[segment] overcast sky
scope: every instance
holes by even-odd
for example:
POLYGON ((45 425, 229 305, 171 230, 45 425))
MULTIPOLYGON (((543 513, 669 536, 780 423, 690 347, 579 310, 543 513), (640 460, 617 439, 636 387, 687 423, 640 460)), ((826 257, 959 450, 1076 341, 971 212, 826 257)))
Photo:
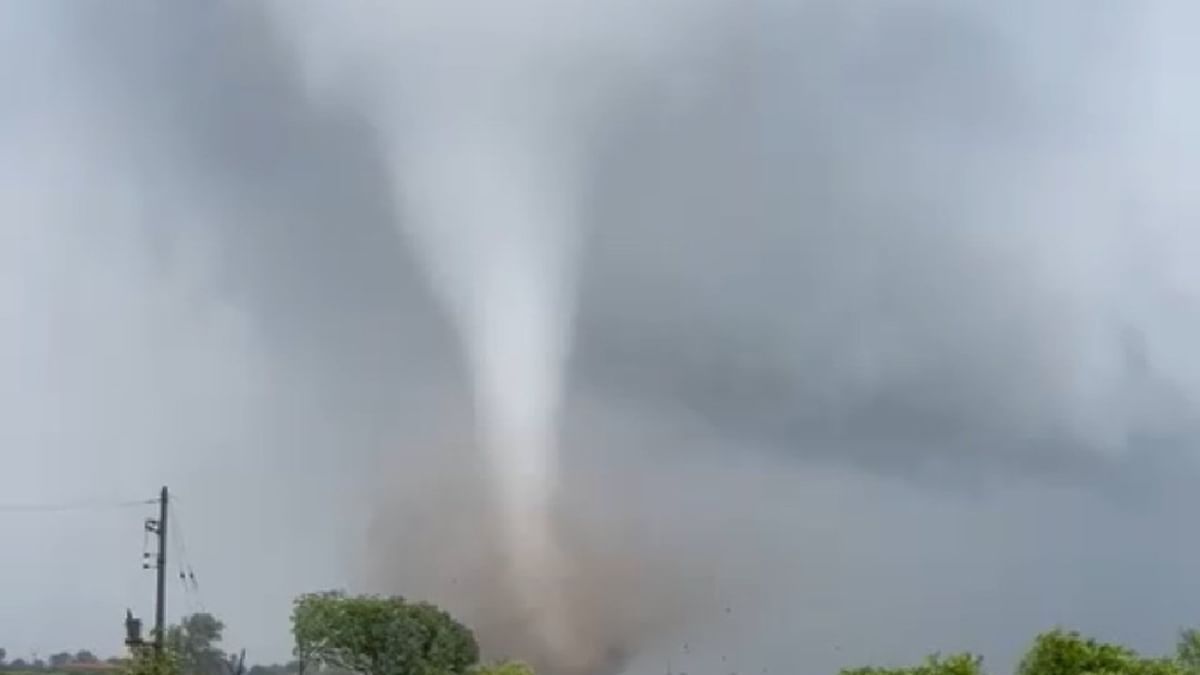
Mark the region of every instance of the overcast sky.
MULTIPOLYGON (((712 3, 704 20, 628 3, 563 86, 586 92, 602 76, 604 96, 584 97, 578 165, 584 238, 563 443, 566 491, 646 563, 646 578, 677 581, 688 611, 662 625, 629 672, 722 667, 743 672, 831 672, 843 665, 911 660, 933 650, 978 649, 998 673, 1006 671, 1036 632, 1061 623, 1157 652, 1169 649, 1178 626, 1200 624, 1200 544, 1195 539, 1200 341, 1200 202, 1191 180, 1200 168, 1200 96, 1195 85, 1197 7, 1185 0, 1013 2, 767 0, 749 5, 712 3), (621 56, 669 39, 670 55, 621 56)), ((206 607, 228 622, 227 645, 257 662, 287 659, 289 601, 299 592, 337 587, 440 598, 446 558, 474 533, 452 520, 464 498, 447 487, 478 464, 470 447, 468 382, 454 333, 406 237, 371 69, 347 69, 315 87, 309 19, 255 3, 83 3, 11 0, 0 4, 0 639, 11 658, 82 648, 117 653, 125 607, 152 619, 153 574, 141 570, 142 520, 154 507, 100 508, 173 487, 182 539, 171 555, 195 571, 199 592, 171 583, 170 616, 206 607), (89 508, 52 513, 14 511, 11 505, 86 503, 89 508)), ((394 40, 356 61, 417 64, 434 48, 482 63, 490 54, 453 26, 485 26, 466 3, 415 2, 376 17, 329 0, 315 34, 349 36, 374 21, 394 40), (450 16, 393 35, 385 22, 450 16)), ((541 0, 523 0, 485 27, 534 39, 596 16, 541 15, 541 0)), ((399 105, 421 106, 422 89, 398 93, 399 105)))

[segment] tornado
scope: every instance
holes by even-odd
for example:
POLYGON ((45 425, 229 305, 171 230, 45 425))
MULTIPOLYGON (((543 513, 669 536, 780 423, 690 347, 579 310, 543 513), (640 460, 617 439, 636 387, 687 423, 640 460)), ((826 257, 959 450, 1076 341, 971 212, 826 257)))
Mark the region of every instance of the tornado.
POLYGON ((530 659, 560 675, 611 670, 628 648, 611 634, 637 631, 611 604, 579 589, 613 578, 610 566, 592 553, 603 546, 566 545, 556 510, 559 475, 559 429, 575 306, 582 226, 579 215, 583 194, 582 157, 594 148, 589 133, 613 91, 629 78, 640 82, 650 64, 660 64, 686 26, 672 21, 704 3, 671 0, 648 12, 641 3, 526 0, 514 3, 430 2, 387 3, 367 10, 335 2, 288 0, 270 5, 279 28, 296 50, 314 94, 359 110, 383 143, 396 203, 397 230, 416 253, 432 290, 449 316, 470 373, 476 444, 488 478, 488 531, 498 556, 476 601, 492 617, 501 603, 509 616, 490 625, 521 625, 521 636, 499 640, 536 654, 504 654, 530 659))
POLYGON ((554 530, 553 507, 557 478, 557 434, 573 310, 578 225, 572 210, 576 190, 545 118, 526 111, 484 110, 423 123, 415 136, 397 140, 397 193, 410 224, 404 231, 416 242, 432 281, 457 328, 472 377, 478 443, 492 478, 503 573, 519 611, 552 653, 562 655, 579 653, 562 589, 566 581, 565 559, 554 530))

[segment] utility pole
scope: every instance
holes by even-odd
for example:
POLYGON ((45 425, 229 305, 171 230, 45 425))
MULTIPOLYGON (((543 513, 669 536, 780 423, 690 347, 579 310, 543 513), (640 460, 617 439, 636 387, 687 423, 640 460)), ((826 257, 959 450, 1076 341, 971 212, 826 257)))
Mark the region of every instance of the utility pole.
POLYGON ((167 486, 162 486, 160 500, 160 513, 157 531, 158 537, 156 610, 155 619, 155 649, 157 654, 161 656, 164 645, 166 628, 165 622, 167 552, 168 518, 169 492, 167 486))
MULTIPOLYGON (((156 574, 156 598, 154 648, 157 655, 162 655, 166 631, 165 620, 166 581, 169 491, 165 485, 161 490, 159 501, 159 519, 147 519, 145 527, 146 531, 156 535, 157 539, 157 552, 155 564, 156 574)), ((151 564, 147 563, 143 566, 149 568, 151 564)))

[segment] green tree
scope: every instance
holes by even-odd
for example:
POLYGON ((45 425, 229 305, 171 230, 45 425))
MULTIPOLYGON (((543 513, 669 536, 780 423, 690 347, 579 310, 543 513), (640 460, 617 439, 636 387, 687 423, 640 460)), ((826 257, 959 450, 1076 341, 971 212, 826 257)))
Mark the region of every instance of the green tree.
POLYGON ((923 664, 915 666, 895 668, 882 668, 870 667, 842 670, 840 675, 983 675, 982 662, 982 657, 968 653, 962 653, 943 657, 936 654, 928 657, 923 664))
POLYGON ((4 667, 7 656, 6 649, 0 647, 0 667, 4 667))
POLYGON ((166 642, 177 655, 180 668, 185 675, 226 675, 227 657, 217 645, 221 642, 225 624, 211 614, 201 612, 184 617, 179 624, 168 628, 166 642))
POLYGON ((179 656, 170 647, 159 654, 153 649, 139 649, 130 660, 124 664, 121 675, 182 675, 179 656))
POLYGON ((1176 657, 1181 668, 1190 675, 1200 675, 1200 631, 1193 629, 1186 629, 1181 631, 1177 642, 1176 657))
POLYGON ((370 675, 442 675, 463 672, 478 661, 478 647, 472 632, 444 611, 429 603, 411 603, 399 597, 347 596, 338 592, 301 595, 295 602, 292 619, 297 655, 309 662, 370 675))
POLYGON ((77 663, 90 664, 97 663, 99 660, 93 653, 87 650, 80 650, 74 655, 73 660, 77 663))
POLYGON ((57 670, 69 664, 72 660, 71 654, 66 652, 52 654, 49 658, 49 663, 50 667, 57 670))
POLYGON ((1084 636, 1077 632, 1055 629, 1038 636, 1018 667, 1016 675, 1183 675, 1184 671, 1176 660, 1162 658, 1154 659, 1140 657, 1135 651, 1124 646, 1101 642, 1084 636))
POLYGON ((517 661, 507 661, 493 664, 481 665, 473 667, 469 672, 473 675, 535 675, 533 669, 525 663, 517 661))

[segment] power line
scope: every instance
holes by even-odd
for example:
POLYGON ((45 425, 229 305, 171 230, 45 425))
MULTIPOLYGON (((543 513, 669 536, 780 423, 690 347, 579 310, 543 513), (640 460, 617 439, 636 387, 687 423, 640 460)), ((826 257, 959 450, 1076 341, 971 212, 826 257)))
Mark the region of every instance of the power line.
POLYGON ((87 501, 52 503, 12 503, 6 504, 0 503, 0 513, 53 513, 77 511, 95 511, 126 508, 156 504, 158 500, 154 499, 144 499, 142 500, 110 501, 87 501))
POLYGON ((199 587, 187 549, 186 540, 181 523, 181 519, 178 496, 173 495, 168 516, 174 534, 172 538, 178 575, 183 592, 185 601, 193 613, 197 611, 206 611, 203 600, 200 596, 199 587))

